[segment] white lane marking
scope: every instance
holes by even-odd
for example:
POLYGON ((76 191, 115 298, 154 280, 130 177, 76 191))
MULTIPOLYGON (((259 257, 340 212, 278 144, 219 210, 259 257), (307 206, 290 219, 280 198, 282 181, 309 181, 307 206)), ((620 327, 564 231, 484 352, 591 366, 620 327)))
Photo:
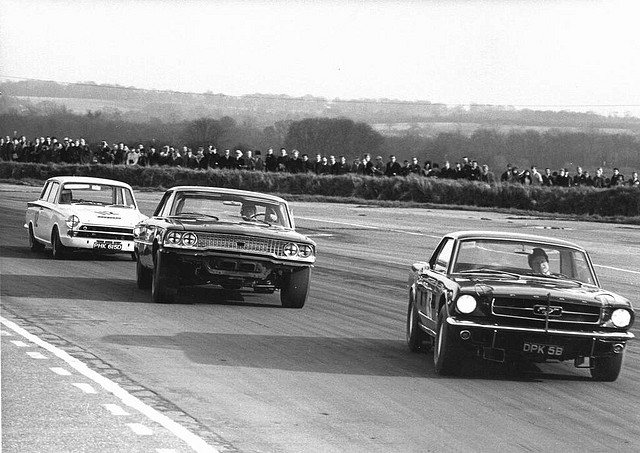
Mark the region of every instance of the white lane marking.
POLYGON ((128 423, 127 426, 136 434, 142 436, 148 436, 153 435, 153 431, 151 429, 144 425, 139 423, 128 423))
POLYGON ((89 379, 90 379, 118 398, 126 405, 136 410, 151 420, 159 424, 185 442, 190 448, 198 453, 219 453, 219 450, 207 444, 204 440, 173 420, 144 403, 136 397, 130 394, 116 383, 92 370, 85 364, 79 360, 71 356, 66 352, 30 333, 13 322, 6 319, 0 316, 0 322, 4 325, 23 337, 50 352, 67 363, 74 369, 89 379))
POLYGON ((382 230, 399 233, 411 235, 428 237, 433 238, 440 239, 442 236, 431 235, 423 233, 412 232, 408 231, 389 228, 383 228, 374 226, 344 222, 321 219, 306 217, 296 217, 296 219, 301 219, 320 222, 351 226, 361 228, 375 230, 382 230))
POLYGON ((118 405, 114 404, 103 404, 103 405, 112 415, 117 416, 126 416, 131 415, 123 409, 123 408, 118 405))
POLYGON ((31 357, 31 358, 36 359, 42 360, 43 359, 47 359, 47 357, 42 354, 38 352, 29 351, 29 352, 25 353, 31 357))
POLYGON ((78 388, 87 394, 95 394, 97 393, 95 389, 89 384, 85 383, 73 383, 72 385, 78 388))
POLYGON ((60 367, 51 367, 50 370, 59 375, 64 376, 70 376, 72 373, 65 369, 60 367))
POLYGON ((624 269, 608 266, 594 264, 594 267, 598 267, 623 272, 631 273, 640 275, 640 271, 636 271, 624 269))
POLYGON ((27 347, 30 346, 26 343, 22 341, 16 340, 12 340, 11 343, 18 347, 27 347))

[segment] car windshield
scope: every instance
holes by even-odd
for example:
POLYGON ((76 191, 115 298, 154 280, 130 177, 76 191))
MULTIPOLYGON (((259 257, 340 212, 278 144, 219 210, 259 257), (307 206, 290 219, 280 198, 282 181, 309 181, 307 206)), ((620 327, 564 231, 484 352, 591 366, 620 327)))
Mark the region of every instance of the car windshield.
POLYGON ((287 209, 285 204, 274 200, 252 196, 234 194, 199 192, 192 192, 186 191, 177 193, 167 214, 172 217, 212 220, 216 221, 268 226, 278 226, 287 228, 291 227, 287 209))
POLYGON ((73 183, 65 183, 60 192, 59 199, 59 204, 81 204, 105 206, 115 206, 131 208, 135 208, 135 202, 131 190, 126 187, 103 184, 73 183))
POLYGON ((541 243, 506 240, 482 239, 478 240, 467 240, 460 242, 456 258, 452 268, 453 273, 462 274, 485 273, 506 276, 530 276, 553 279, 569 279, 576 282, 594 285, 596 281, 589 259, 583 251, 569 247, 551 245, 546 243, 541 243))

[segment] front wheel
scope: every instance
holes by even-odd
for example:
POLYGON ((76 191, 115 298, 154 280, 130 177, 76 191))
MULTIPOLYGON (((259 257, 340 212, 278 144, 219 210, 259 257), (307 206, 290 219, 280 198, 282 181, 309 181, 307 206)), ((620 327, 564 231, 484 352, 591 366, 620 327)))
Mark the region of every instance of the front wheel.
POLYGON ((62 244, 57 227, 53 230, 51 242, 52 248, 52 255, 54 259, 60 260, 65 258, 67 252, 66 247, 62 244))
POLYGON ((160 252, 158 251, 156 254, 154 261, 154 268, 152 274, 151 290, 152 296, 152 301, 155 303, 173 303, 177 294, 177 280, 175 275, 176 269, 172 268, 160 252))
POLYGON ((458 370, 458 364, 451 344, 450 331, 449 325, 446 321, 446 307, 441 307, 438 318, 438 325, 433 354, 435 372, 440 375, 450 375, 455 374, 458 370))
POLYGON ((612 382, 616 380, 621 372, 623 360, 623 352, 607 357, 598 357, 594 358, 594 363, 590 371, 592 378, 597 381, 612 382))
POLYGON ((45 246, 36 239, 33 231, 33 227, 30 223, 28 233, 30 250, 34 252, 39 252, 43 250, 44 250, 45 246))
POLYGON ((152 282, 152 273, 153 271, 146 268, 141 264, 138 259, 136 262, 136 279, 137 285, 139 289, 150 289, 152 282))
POLYGON ((280 297, 282 306, 286 308, 303 308, 308 294, 310 279, 311 268, 304 268, 304 269, 292 272, 285 279, 284 285, 281 289, 280 297))
POLYGON ((412 296, 410 298, 407 315, 406 330, 406 340, 411 352, 418 352, 424 350, 424 343, 427 339, 427 335, 421 330, 418 324, 418 315, 412 296))

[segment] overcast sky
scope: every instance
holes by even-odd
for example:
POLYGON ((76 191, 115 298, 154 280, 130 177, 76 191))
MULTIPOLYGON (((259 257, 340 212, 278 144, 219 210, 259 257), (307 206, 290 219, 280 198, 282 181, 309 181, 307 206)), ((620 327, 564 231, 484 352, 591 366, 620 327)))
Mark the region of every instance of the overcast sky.
POLYGON ((236 95, 259 93, 298 96, 309 94, 333 99, 384 98, 452 104, 489 104, 546 109, 599 110, 605 107, 621 113, 640 109, 640 0, 504 0, 342 1, 118 0, 0 0, 0 76, 71 82, 90 81, 143 88, 236 95))

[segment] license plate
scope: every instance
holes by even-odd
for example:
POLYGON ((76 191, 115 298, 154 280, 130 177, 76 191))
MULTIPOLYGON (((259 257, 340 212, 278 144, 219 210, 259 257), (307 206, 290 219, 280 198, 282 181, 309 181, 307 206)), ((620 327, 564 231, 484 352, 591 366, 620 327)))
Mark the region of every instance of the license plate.
POLYGON ((547 357, 558 357, 562 356, 563 352, 563 347, 556 345, 551 345, 536 343, 524 342, 522 352, 535 355, 547 357))
POLYGON ((118 242, 96 241, 93 246, 94 249, 103 250, 122 250, 122 243, 118 242))

